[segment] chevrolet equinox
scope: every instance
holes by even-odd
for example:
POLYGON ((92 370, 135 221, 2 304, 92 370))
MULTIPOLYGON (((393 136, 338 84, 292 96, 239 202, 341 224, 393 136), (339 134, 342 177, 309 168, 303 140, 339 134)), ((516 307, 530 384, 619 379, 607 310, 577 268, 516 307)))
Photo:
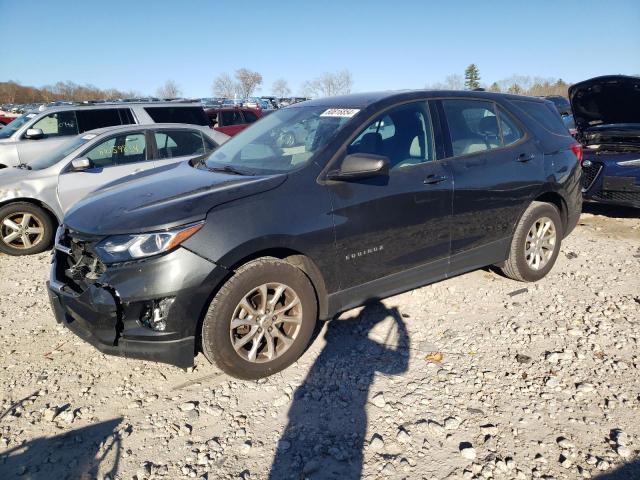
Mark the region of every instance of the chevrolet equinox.
POLYGON ((562 239, 575 227, 581 210, 581 148, 569 135, 553 104, 543 99, 484 92, 407 91, 359 94, 308 101, 274 112, 207 155, 123 179, 102 188, 70 209, 57 233, 49 285, 50 298, 57 320, 104 353, 169 363, 183 368, 192 366, 198 350, 232 377, 256 379, 282 370, 298 359, 310 340, 317 319, 329 319, 350 308, 488 265, 497 265, 507 277, 526 282, 541 280, 555 264, 562 239), (279 140, 283 131, 305 129, 305 142, 286 147, 279 140))

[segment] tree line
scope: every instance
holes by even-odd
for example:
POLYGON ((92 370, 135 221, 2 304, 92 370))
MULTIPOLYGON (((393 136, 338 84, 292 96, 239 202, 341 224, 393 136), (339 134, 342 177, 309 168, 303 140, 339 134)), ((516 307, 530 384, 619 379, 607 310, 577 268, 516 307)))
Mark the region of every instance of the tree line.
POLYGON ((493 82, 489 84, 482 82, 479 69, 476 64, 471 64, 464 70, 464 75, 456 74, 448 75, 443 82, 427 85, 426 88, 444 90, 460 90, 464 89, 471 90, 482 88, 489 91, 536 96, 559 95, 566 97, 568 96, 568 88, 572 85, 559 78, 549 78, 535 77, 523 75, 513 75, 504 79, 493 82))
MULTIPOLYGON (((60 82, 42 87, 24 86, 15 81, 0 82, 0 103, 45 103, 57 100, 68 101, 110 100, 143 96, 139 92, 132 90, 102 89, 90 84, 81 85, 70 81, 60 82)), ((566 97, 570 85, 561 79, 554 79, 516 75, 489 84, 483 83, 477 64, 471 64, 465 69, 464 74, 452 74, 447 76, 444 81, 425 86, 425 88, 455 90, 483 88, 490 91, 539 96, 546 95, 561 95, 566 97)), ((217 97, 234 98, 244 98, 252 96, 263 84, 263 77, 259 72, 246 68, 240 68, 232 74, 223 73, 214 78, 211 88, 212 94, 217 97)), ((303 83, 300 90, 302 96, 311 97, 335 96, 350 93, 353 86, 353 77, 349 70, 346 69, 334 72, 326 72, 317 77, 303 83)), ((168 80, 155 91, 158 98, 178 98, 182 96, 182 90, 174 80, 168 80)), ((271 95, 278 97, 289 97, 292 91, 286 79, 280 78, 275 80, 271 86, 271 95)))

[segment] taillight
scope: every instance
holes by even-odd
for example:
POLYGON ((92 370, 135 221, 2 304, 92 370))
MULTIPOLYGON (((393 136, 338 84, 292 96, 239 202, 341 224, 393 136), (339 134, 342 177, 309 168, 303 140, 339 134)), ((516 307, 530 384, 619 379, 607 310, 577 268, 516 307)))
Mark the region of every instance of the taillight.
POLYGON ((573 152, 577 159, 580 165, 582 165, 583 161, 583 150, 582 145, 578 143, 575 143, 571 145, 571 151, 573 152))

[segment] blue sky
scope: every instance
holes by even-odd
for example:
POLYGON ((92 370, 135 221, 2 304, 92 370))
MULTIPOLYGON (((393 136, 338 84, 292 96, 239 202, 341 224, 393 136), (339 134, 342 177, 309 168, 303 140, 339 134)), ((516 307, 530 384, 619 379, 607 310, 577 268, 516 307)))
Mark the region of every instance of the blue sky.
POLYGON ((478 64, 483 82, 491 83, 514 74, 562 78, 571 83, 601 74, 640 74, 640 2, 636 0, 604 1, 462 1, 342 0, 302 1, 198 0, 164 1, 131 0, 37 1, 0 0, 0 20, 3 41, 0 45, 0 80, 15 80, 27 85, 43 86, 62 79, 153 94, 168 78, 176 81, 186 96, 210 96, 212 80, 219 74, 244 67, 261 72, 265 81, 260 93, 268 94, 274 79, 286 78, 295 95, 304 81, 326 72, 349 68, 354 78, 354 91, 418 88, 438 82, 453 73, 462 74, 469 62, 478 64))

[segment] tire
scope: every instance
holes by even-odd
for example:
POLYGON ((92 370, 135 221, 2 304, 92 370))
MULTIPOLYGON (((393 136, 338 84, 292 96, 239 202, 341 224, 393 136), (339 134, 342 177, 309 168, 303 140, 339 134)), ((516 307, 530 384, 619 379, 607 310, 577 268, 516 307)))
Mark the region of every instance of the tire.
POLYGON ((512 279, 525 282, 534 282, 544 278, 553 267, 559 253, 563 234, 563 225, 557 208, 552 204, 535 201, 526 209, 517 226, 512 240, 509 255, 503 266, 499 267, 503 274, 512 279), (540 232, 540 228, 544 229, 548 222, 552 222, 543 237, 543 241, 539 243, 535 234, 530 238, 531 232, 540 232), (552 245, 550 236, 553 229, 555 235, 552 245), (536 256, 534 252, 541 252, 536 256))
POLYGON ((317 319, 317 304, 315 292, 310 281, 301 270, 286 262, 272 257, 264 257, 245 264, 223 285, 213 299, 205 316, 202 327, 202 350, 208 360, 233 377, 250 380, 269 376, 289 366, 301 356, 311 339, 317 319), (260 310, 267 311, 275 297, 275 306, 272 314, 263 315, 260 310), (283 309, 295 303, 295 297, 300 301, 291 308, 283 309), (232 318, 238 326, 232 330, 232 318), (272 342, 270 350, 268 343, 270 337, 272 342), (251 356, 257 342, 256 353, 251 356), (265 285, 267 294, 263 297, 265 285), (266 305, 262 299, 267 299, 266 305))
POLYGON ((8 204, 0 208, 0 252, 13 256, 30 255, 40 253, 50 248, 54 234, 55 225, 49 212, 38 206, 27 202, 18 202, 8 204), (23 230, 22 223, 27 218, 29 230, 23 230))

